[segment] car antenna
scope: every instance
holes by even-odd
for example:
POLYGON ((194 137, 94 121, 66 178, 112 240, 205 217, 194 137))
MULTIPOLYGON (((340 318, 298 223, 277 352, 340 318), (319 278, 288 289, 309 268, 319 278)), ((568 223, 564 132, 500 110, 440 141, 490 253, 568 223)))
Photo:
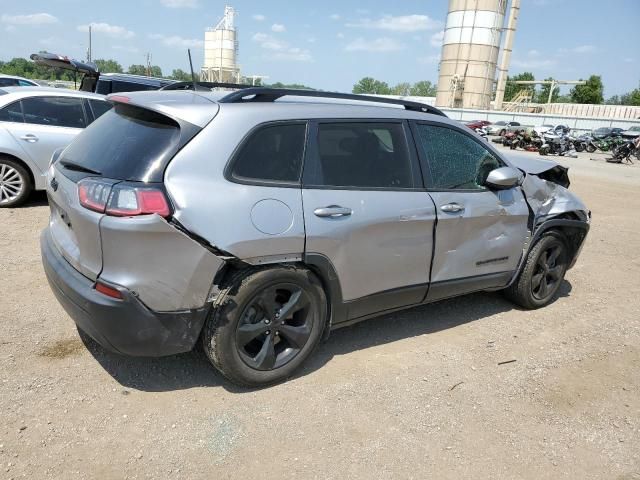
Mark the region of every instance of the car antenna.
POLYGON ((193 69, 192 60, 190 49, 188 49, 188 55, 190 67, 191 74, 194 92, 197 91, 195 74, 193 69))

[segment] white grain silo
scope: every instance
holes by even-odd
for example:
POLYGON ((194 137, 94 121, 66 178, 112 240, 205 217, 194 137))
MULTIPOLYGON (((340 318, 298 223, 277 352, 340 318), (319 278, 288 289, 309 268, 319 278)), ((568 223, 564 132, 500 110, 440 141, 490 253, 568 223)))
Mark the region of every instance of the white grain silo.
POLYGON ((224 16, 216 26, 205 31, 204 60, 204 65, 201 72, 201 81, 239 83, 240 71, 237 61, 238 48, 237 33, 235 26, 235 11, 233 7, 226 6, 224 16))
POLYGON ((492 97, 497 63, 500 50, 501 34, 508 0, 450 0, 448 14, 444 34, 436 101, 436 106, 468 108, 489 109, 492 97))

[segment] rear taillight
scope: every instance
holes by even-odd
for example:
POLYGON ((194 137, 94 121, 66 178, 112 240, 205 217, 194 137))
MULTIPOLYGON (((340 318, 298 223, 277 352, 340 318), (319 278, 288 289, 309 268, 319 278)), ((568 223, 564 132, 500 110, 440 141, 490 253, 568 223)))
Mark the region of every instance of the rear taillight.
POLYGON ((102 180, 90 178, 82 180, 78 183, 78 192, 80 204, 91 210, 113 216, 134 216, 156 214, 166 218, 172 213, 165 192, 160 188, 147 185, 142 186, 131 183, 118 183, 114 185, 102 180))

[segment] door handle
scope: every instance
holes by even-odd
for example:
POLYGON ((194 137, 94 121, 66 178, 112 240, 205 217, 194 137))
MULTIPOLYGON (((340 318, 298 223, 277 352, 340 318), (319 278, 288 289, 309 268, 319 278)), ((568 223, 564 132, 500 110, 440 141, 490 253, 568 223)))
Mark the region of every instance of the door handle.
POLYGON ((352 214, 352 209, 343 207, 340 206, 332 205, 330 206, 321 208, 317 208, 314 210, 314 214, 319 217, 324 218, 336 218, 340 217, 349 216, 352 214))
POLYGON ((466 209, 461 205, 457 203, 450 203, 448 204, 443 205, 439 208, 444 212, 449 213, 453 213, 462 212, 466 209))
POLYGON ((34 143, 38 141, 39 140, 37 136, 32 134, 25 134, 24 136, 20 137, 21 139, 30 143, 34 143))

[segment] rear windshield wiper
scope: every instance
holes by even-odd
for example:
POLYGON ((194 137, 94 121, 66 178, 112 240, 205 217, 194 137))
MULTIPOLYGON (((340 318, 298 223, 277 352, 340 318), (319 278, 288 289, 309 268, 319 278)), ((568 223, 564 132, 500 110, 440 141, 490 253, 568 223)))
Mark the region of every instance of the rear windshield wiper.
POLYGON ((102 173, 100 172, 76 163, 66 161, 62 161, 60 162, 59 162, 64 168, 69 170, 88 173, 98 175, 102 175, 102 173))

